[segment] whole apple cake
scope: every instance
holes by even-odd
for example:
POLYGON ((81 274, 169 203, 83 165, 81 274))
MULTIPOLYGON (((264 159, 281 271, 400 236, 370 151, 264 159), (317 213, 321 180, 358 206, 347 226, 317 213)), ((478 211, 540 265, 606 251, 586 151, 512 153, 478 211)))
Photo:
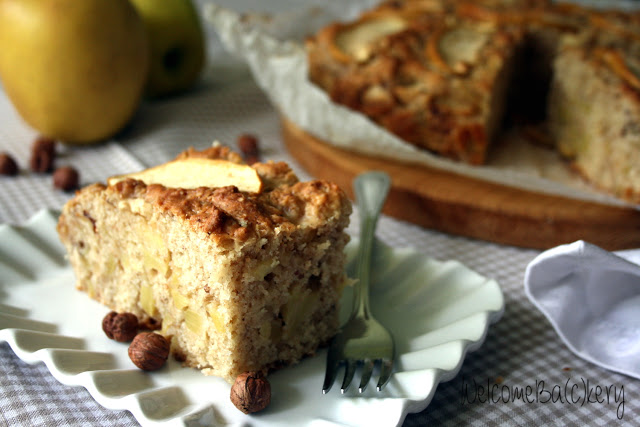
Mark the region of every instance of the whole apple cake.
POLYGON ((188 150, 169 163, 138 173, 111 178, 107 184, 93 184, 81 190, 64 206, 57 228, 76 276, 76 287, 115 311, 135 313, 141 320, 161 323, 160 333, 171 340, 172 353, 186 365, 232 381, 243 371, 262 371, 297 362, 328 341, 337 332, 339 298, 346 281, 344 248, 349 239, 345 231, 352 206, 340 187, 325 181, 300 182, 288 166, 281 162, 242 164, 238 155, 220 145, 203 151, 188 150))
POLYGON ((492 143, 508 122, 536 124, 546 131, 560 152, 594 186, 634 203, 640 202, 640 12, 618 12, 541 0, 395 0, 383 2, 351 22, 334 22, 306 40, 310 80, 326 91, 332 100, 362 113, 406 142, 453 159, 479 165, 485 163, 492 143))

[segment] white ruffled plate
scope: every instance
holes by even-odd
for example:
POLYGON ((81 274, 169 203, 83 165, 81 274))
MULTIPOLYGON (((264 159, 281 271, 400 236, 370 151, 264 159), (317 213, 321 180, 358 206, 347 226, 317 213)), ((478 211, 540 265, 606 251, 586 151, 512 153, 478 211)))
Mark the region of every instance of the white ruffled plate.
MULTIPOLYGON (((205 376, 172 360, 160 371, 146 373, 135 368, 127 357, 127 345, 106 339, 101 329, 101 320, 109 310, 75 289, 73 272, 64 258, 64 251, 55 231, 57 213, 43 210, 22 227, 0 225, 0 341, 7 341, 18 357, 29 363, 44 362, 56 379, 65 384, 85 387, 100 404, 108 408, 129 410, 142 425, 186 425, 190 424, 271 426, 294 425, 334 426, 381 425, 394 426, 402 423, 406 414, 423 410, 431 400, 439 382, 451 380, 460 369, 466 353, 481 347, 490 323, 498 320, 504 309, 503 295, 497 282, 481 276, 455 261, 440 262, 408 249, 393 249, 378 243, 375 254, 371 301, 374 314, 394 332, 397 344, 397 370, 385 390, 378 394, 372 385, 363 396, 333 391, 324 396, 321 392, 326 354, 325 350, 297 365, 269 375, 272 386, 272 403, 266 411, 250 416, 242 414, 229 401, 230 385, 218 378, 205 376)), ((353 268, 355 243, 348 245, 349 269, 353 268)), ((346 300, 342 307, 351 306, 346 300)))

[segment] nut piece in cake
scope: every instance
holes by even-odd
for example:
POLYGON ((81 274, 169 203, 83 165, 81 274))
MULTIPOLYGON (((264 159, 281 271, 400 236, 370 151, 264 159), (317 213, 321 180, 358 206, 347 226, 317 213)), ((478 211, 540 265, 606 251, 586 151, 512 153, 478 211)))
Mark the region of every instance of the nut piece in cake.
POLYGON ((170 339, 172 353, 186 365, 233 382, 238 375, 247 371, 267 373, 270 369, 295 363, 328 341, 338 329, 338 304, 345 281, 344 248, 349 239, 345 231, 352 206, 343 191, 334 184, 324 181, 300 182, 288 166, 281 162, 256 163, 251 166, 239 164, 237 158, 218 146, 202 151, 188 150, 166 166, 108 181, 110 185, 96 184, 81 189, 64 207, 59 220, 58 231, 76 276, 76 286, 115 311, 135 313, 142 324, 152 320, 162 324, 160 334, 170 339), (200 168, 196 174, 192 165, 200 168))

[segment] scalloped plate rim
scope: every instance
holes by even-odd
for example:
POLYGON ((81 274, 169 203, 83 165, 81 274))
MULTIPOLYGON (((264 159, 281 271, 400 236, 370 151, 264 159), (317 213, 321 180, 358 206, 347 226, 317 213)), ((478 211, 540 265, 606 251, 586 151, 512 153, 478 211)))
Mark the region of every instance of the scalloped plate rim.
MULTIPOLYGON (((82 386, 88 391, 94 400, 107 409, 116 410, 129 410, 142 425, 167 425, 174 424, 183 425, 194 411, 211 421, 216 422, 214 403, 198 402, 186 407, 194 409, 181 416, 179 415, 161 422, 146 417, 137 397, 141 392, 115 397, 101 393, 95 381, 94 370, 87 370, 71 375, 59 369, 52 358, 48 356, 47 347, 33 351, 20 348, 15 340, 15 334, 22 329, 6 328, 0 331, 0 341, 7 342, 16 355, 25 362, 30 364, 43 362, 58 382, 70 386, 82 386)), ((427 408, 436 392, 438 384, 451 380, 458 374, 468 353, 476 350, 484 344, 490 325, 498 321, 504 313, 504 297, 501 289, 495 280, 480 275, 457 261, 457 267, 491 283, 492 289, 499 301, 499 308, 492 310, 480 310, 471 314, 485 313, 483 331, 480 338, 474 341, 466 339, 453 340, 448 342, 462 341, 462 353, 453 369, 427 368, 423 371, 434 371, 432 384, 427 395, 420 399, 413 399, 409 397, 390 397, 402 400, 401 412, 397 414, 397 425, 402 423, 407 414, 419 412, 427 408)), ((6 229, 27 229, 36 233, 56 232, 54 230, 40 229, 42 223, 57 219, 60 211, 49 209, 42 209, 22 225, 0 224, 0 238, 6 229)), ((410 248, 394 248, 383 245, 393 253, 399 252, 410 253, 415 251, 410 248)), ((142 392, 157 389, 152 387, 142 390, 142 392)), ((0 305, 5 299, 0 293, 0 305)), ((68 264, 60 269, 71 269, 68 264)), ((22 317, 34 320, 28 314, 22 317)), ((258 418, 252 418, 257 421, 256 425, 260 424, 258 418)), ((441 264, 448 261, 436 261, 441 264)), ((97 351, 89 348, 85 351, 97 351)), ((381 399, 370 399, 375 402, 381 399)), ((423 255, 426 260, 431 258, 423 255)), ((341 423, 340 419, 333 422, 341 423)), ((245 422, 251 423, 250 418, 245 422)), ((0 248, 4 243, 0 242, 0 248)), ((186 387, 182 384, 178 387, 186 387)), ((326 418, 322 420, 332 421, 326 418)))

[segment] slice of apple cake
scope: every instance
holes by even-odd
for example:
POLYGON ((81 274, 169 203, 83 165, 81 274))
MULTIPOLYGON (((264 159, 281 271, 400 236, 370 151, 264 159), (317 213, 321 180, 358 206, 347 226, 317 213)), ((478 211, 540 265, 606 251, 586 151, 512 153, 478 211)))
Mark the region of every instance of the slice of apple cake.
POLYGON ((232 381, 241 372, 269 369, 297 362, 331 338, 338 328, 338 304, 346 277, 344 248, 349 239, 343 229, 348 225, 351 204, 340 187, 325 181, 300 182, 286 163, 257 163, 249 167, 225 147, 216 146, 201 152, 191 150, 181 154, 176 160, 140 173, 111 178, 107 185, 93 184, 81 190, 64 206, 57 229, 77 278, 77 287, 115 311, 135 313, 143 322, 153 320, 161 323, 160 333, 171 339, 172 353, 185 364, 232 381))

